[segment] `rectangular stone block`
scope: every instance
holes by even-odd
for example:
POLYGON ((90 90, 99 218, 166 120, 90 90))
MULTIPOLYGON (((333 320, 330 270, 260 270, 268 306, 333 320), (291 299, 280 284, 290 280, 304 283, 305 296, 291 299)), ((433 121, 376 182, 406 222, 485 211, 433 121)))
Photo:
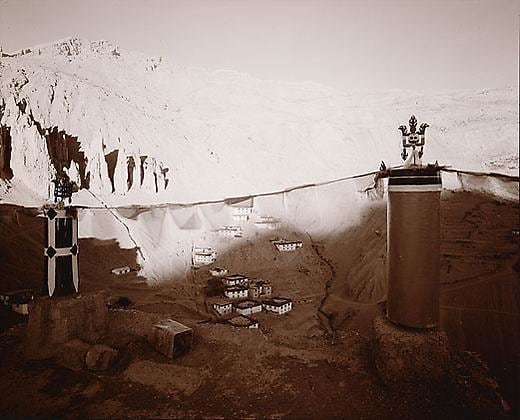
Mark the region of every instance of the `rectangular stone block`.
POLYGON ((30 304, 25 347, 27 357, 31 359, 41 359, 53 357, 60 351, 61 345, 76 338, 89 342, 95 342, 106 334, 108 317, 108 312, 103 295, 98 293, 85 295, 57 297, 50 298, 46 297, 37 299, 30 304))
POLYGON ((193 343, 193 330, 190 328, 180 323, 170 319, 167 319, 153 326, 152 331, 149 337, 149 341, 156 351, 172 359, 190 351, 193 343))

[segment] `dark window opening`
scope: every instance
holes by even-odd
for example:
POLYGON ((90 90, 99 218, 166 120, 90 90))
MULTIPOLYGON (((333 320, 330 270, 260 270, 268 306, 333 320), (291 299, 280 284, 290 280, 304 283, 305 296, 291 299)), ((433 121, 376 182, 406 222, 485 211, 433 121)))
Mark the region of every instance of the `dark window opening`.
POLYGON ((133 178, 135 166, 135 162, 134 158, 130 156, 130 157, 127 158, 127 167, 128 169, 127 174, 128 172, 127 182, 128 190, 130 190, 133 184, 133 178))
POLYGON ((119 151, 117 149, 105 155, 105 159, 107 166, 109 179, 110 179, 112 189, 112 193, 115 192, 114 175, 116 166, 117 166, 118 153, 119 151))
POLYGON ((0 126, 0 178, 6 180, 13 178, 13 172, 10 166, 11 160, 12 144, 11 142, 10 127, 0 126))
POLYGON ((140 185, 142 185, 144 181, 145 172, 144 171, 144 165, 148 156, 140 156, 140 185))

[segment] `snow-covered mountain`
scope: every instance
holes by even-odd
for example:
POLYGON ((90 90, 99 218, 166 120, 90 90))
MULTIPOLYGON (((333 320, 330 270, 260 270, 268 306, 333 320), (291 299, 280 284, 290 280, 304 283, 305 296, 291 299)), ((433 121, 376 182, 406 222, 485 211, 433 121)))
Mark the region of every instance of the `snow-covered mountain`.
POLYGON ((0 198, 18 190, 40 202, 48 198, 50 182, 58 171, 65 171, 81 185, 112 204, 200 201, 275 190, 285 187, 321 181, 377 169, 381 160, 391 165, 400 163, 398 125, 406 123, 413 112, 420 122, 429 122, 424 159, 464 169, 517 173, 518 169, 518 120, 516 87, 480 91, 344 93, 313 83, 298 84, 259 80, 242 73, 176 67, 161 59, 126 51, 106 41, 88 42, 71 38, 58 42, 3 55, 0 59, 0 178, 10 179, 10 192, 0 186, 0 198))

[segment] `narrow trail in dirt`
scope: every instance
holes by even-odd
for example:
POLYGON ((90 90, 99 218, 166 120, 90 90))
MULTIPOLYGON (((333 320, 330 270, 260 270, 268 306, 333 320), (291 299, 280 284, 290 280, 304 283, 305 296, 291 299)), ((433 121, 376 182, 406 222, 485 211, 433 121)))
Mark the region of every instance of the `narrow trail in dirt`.
POLYGON ((330 287, 332 283, 336 277, 336 269, 334 264, 326 257, 320 252, 319 244, 315 242, 310 234, 306 232, 308 236, 311 243, 312 248, 320 260, 324 262, 329 268, 331 272, 331 276, 327 281, 325 285, 325 292, 321 299, 319 308, 318 309, 318 316, 321 322, 324 329, 331 340, 332 344, 334 344, 336 339, 336 331, 333 326, 330 318, 323 309, 325 303, 329 296, 330 292, 330 287))

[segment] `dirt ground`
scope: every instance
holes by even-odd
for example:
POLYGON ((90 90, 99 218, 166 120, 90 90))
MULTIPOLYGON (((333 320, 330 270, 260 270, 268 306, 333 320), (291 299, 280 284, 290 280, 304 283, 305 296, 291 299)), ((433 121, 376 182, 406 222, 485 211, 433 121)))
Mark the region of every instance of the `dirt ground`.
MULTIPOLYGON (((293 312, 280 316, 259 313, 260 328, 256 330, 237 329, 228 325, 212 323, 204 302, 208 284, 208 269, 199 269, 188 278, 151 288, 133 272, 123 276, 110 275, 110 268, 127 265, 135 266, 135 250, 120 250, 114 241, 81 240, 81 265, 82 293, 103 290, 108 300, 125 295, 131 302, 130 308, 169 316, 194 328, 193 352, 171 361, 156 353, 143 338, 110 337, 121 356, 118 365, 107 373, 75 372, 58 366, 51 360, 32 362, 23 357, 22 338, 26 329, 23 318, 4 311, 0 312, 0 414, 22 416, 36 415, 78 417, 173 417, 250 418, 263 417, 324 418, 337 417, 372 418, 466 418, 478 415, 463 400, 458 389, 449 381, 439 386, 419 384, 388 387, 378 377, 371 363, 373 317, 383 312, 384 303, 385 223, 385 208, 376 208, 368 212, 362 224, 333 238, 310 238, 303 233, 287 232, 304 241, 304 247, 295 253, 279 254, 265 237, 259 237, 224 255, 218 262, 238 272, 271 280, 275 295, 290 296, 295 302, 293 312)), ((519 205, 468 193, 448 193, 443 196, 442 269, 442 322, 455 348, 480 352, 499 380, 502 394, 513 409, 511 416, 518 414, 518 382, 520 296, 518 280, 519 245, 511 233, 519 224, 519 205)), ((43 219, 35 218, 35 211, 9 206, 0 206, 0 279, 2 290, 39 286, 42 276, 43 219)))

